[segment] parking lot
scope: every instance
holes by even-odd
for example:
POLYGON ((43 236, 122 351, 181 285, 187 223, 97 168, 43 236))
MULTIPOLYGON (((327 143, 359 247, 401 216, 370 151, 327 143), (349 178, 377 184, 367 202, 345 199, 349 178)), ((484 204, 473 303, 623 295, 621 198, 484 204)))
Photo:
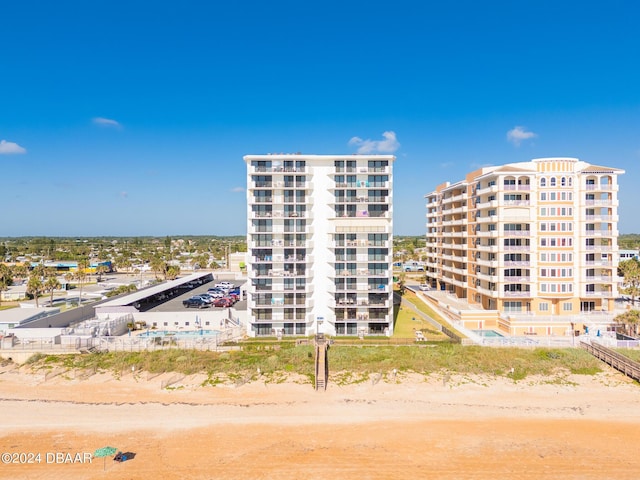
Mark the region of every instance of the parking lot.
MULTIPOLYGON (((196 287, 192 289, 179 289, 185 293, 180 293, 165 301, 152 305, 144 311, 157 312, 171 312, 191 310, 183 306, 182 302, 192 296, 202 293, 206 293, 209 288, 213 288, 217 282, 215 280, 196 287)), ((237 302, 234 306, 235 309, 240 310, 246 310, 247 306, 247 302, 246 299, 237 302)), ((236 283, 236 286, 245 284, 244 280, 236 283)), ((209 309, 222 309, 219 307, 212 307, 209 309)))

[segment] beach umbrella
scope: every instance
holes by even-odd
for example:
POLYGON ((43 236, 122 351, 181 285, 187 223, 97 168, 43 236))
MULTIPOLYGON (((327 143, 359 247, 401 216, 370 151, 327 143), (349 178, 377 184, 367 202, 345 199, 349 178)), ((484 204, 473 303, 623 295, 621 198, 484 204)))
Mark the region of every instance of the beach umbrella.
POLYGON ((117 449, 113 447, 107 446, 102 448, 98 449, 94 452, 94 457, 97 458, 103 457, 103 470, 106 469, 106 457, 113 456, 117 451, 117 449))

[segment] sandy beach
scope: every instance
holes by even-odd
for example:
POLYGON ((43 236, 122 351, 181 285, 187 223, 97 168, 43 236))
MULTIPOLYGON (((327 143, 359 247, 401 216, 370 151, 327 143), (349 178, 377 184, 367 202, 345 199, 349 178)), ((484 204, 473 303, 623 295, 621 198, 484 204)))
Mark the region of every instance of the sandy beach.
POLYGON ((167 389, 161 387, 170 375, 151 377, 143 372, 115 378, 110 374, 83 376, 69 373, 45 380, 44 375, 11 365, 0 370, 1 479, 108 479, 184 478, 189 479, 380 479, 403 478, 456 479, 534 479, 545 478, 590 479, 637 479, 640 475, 640 459, 636 452, 640 426, 640 386, 612 370, 598 375, 527 379, 517 382, 505 378, 458 376, 399 374, 395 380, 385 379, 343 386, 330 382, 326 391, 316 392, 305 380, 291 377, 283 383, 270 383, 258 378, 241 386, 231 383, 203 387, 204 376, 187 376, 167 389), (122 463, 84 456, 106 445, 137 454, 134 459, 122 463))

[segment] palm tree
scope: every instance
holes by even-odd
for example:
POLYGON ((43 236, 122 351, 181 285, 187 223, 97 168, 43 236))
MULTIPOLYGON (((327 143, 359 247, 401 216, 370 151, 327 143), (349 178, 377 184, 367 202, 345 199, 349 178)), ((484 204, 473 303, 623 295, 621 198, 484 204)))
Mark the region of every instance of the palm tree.
POLYGON ((97 282, 101 282, 102 280, 102 275, 108 272, 109 269, 104 265, 98 265, 96 268, 97 282))
POLYGON ((638 327, 640 324, 640 311, 633 309, 618 315, 614 319, 614 321, 623 325, 626 334, 630 334, 633 336, 637 336, 638 332, 638 327))
POLYGON ((640 296, 640 261, 633 259, 621 261, 618 267, 619 273, 624 278, 623 283, 625 285, 620 291, 625 294, 630 295, 632 300, 632 306, 634 306, 636 297, 640 296))
POLYGON ((44 289, 46 292, 50 292, 51 297, 50 300, 50 306, 53 306, 53 298, 55 290, 60 288, 61 284, 55 275, 51 275, 46 278, 44 284, 44 289))
POLYGON ((81 306, 82 298, 82 293, 83 285, 86 280, 88 275, 87 271, 89 264, 87 260, 82 260, 78 262, 77 270, 73 276, 78 281, 80 289, 79 292, 79 299, 78 306, 81 306))
POLYGON ((180 267, 175 265, 171 265, 166 268, 165 275, 165 279, 172 280, 174 280, 179 276, 180 272, 180 267))
POLYGON ((13 277, 11 269, 6 265, 0 263, 0 306, 2 299, 2 292, 6 291, 10 285, 12 285, 13 281, 13 277))
POLYGON ((158 256, 156 256, 151 259, 150 266, 156 277, 156 279, 159 279, 159 274, 161 274, 166 278, 167 268, 167 264, 164 259, 158 256))
POLYGON ((28 268, 27 263, 23 263, 25 264, 18 264, 14 265, 13 270, 12 268, 13 275, 21 280, 23 280, 28 277, 29 273, 28 272, 28 268))
POLYGON ((39 306, 38 296, 44 292, 44 285, 38 271, 34 269, 33 273, 29 277, 27 285, 27 293, 32 294, 35 300, 36 308, 40 307, 39 306))

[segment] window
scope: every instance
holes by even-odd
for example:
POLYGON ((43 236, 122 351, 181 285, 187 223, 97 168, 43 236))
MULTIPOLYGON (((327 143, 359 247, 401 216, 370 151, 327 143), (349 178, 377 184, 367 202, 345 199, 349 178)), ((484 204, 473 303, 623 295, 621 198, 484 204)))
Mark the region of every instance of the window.
POLYGON ((518 312, 522 311, 522 302, 514 301, 508 301, 504 302, 504 310, 507 312, 518 312))
POLYGON ((550 185, 551 187, 555 187, 556 185, 556 179, 555 177, 551 177, 550 180, 550 185))
POLYGON ((540 192, 540 200, 542 201, 546 201, 547 197, 547 196, 546 192, 542 192, 541 194, 540 192))
POLYGON ((541 178, 540 181, 540 186, 542 187, 546 187, 546 178, 541 178))
POLYGON ((563 302, 563 311, 568 312, 572 311, 572 304, 569 302, 563 302))
MULTIPOLYGON (((539 310, 542 312, 548 312, 549 310, 549 303, 547 302, 541 302, 539 305, 539 310)), ((545 286, 546 288, 546 285, 545 286)), ((546 289, 545 290, 546 292, 546 289)))

